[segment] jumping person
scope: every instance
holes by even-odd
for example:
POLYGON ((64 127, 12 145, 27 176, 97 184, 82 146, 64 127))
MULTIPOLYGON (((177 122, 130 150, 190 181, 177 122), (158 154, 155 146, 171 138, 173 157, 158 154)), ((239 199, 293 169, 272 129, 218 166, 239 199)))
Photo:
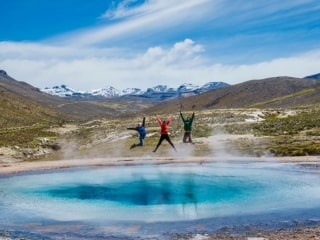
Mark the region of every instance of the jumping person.
POLYGON ((173 148, 176 151, 175 147, 171 141, 169 137, 169 126, 171 122, 173 117, 171 116, 166 120, 168 121, 160 121, 162 120, 158 117, 157 116, 157 121, 161 129, 161 135, 158 143, 156 147, 153 151, 154 152, 156 152, 158 148, 161 144, 164 139, 168 141, 169 143, 173 148))
POLYGON ((184 131, 183 142, 186 143, 193 143, 192 140, 191 136, 192 128, 192 124, 194 119, 194 115, 195 115, 193 111, 193 113, 190 119, 190 117, 187 117, 186 120, 180 110, 180 115, 182 120, 184 124, 184 129, 185 133, 184 131))
POLYGON ((143 117, 143 120, 141 124, 140 123, 136 126, 138 127, 131 128, 127 128, 127 130, 134 130, 138 131, 139 135, 139 143, 137 144, 132 144, 130 148, 130 149, 134 148, 138 146, 144 146, 144 141, 147 131, 146 133, 145 124, 145 117, 143 117))

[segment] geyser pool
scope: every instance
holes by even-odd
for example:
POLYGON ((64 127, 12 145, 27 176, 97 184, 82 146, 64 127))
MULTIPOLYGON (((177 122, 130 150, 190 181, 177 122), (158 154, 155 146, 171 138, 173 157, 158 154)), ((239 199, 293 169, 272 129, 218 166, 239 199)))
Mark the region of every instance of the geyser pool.
POLYGON ((296 165, 288 164, 252 163, 244 164, 236 164, 172 165, 153 165, 118 167, 105 167, 85 169, 71 169, 21 174, 1 177, 0 196, 0 223, 11 222, 22 223, 37 219, 44 221, 77 221, 100 222, 125 221, 156 222, 185 221, 230 217, 240 217, 246 215, 274 214, 281 211, 301 211, 313 209, 320 211, 320 175, 306 171, 296 165))

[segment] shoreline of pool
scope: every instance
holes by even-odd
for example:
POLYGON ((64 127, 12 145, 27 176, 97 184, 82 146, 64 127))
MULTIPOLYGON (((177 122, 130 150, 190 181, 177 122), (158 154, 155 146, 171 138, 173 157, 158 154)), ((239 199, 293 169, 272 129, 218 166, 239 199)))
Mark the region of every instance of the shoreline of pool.
POLYGON ((163 157, 145 156, 143 157, 123 157, 111 158, 107 157, 103 158, 70 159, 57 160, 51 161, 26 161, 11 163, 0 163, 0 174, 13 174, 26 172, 52 170, 68 168, 87 167, 95 167, 104 166, 104 167, 113 166, 148 165, 175 164, 195 164, 218 163, 246 163, 255 162, 278 163, 297 163, 301 164, 303 163, 320 171, 320 156, 277 157, 251 157, 245 156, 241 157, 233 156, 227 156, 222 158, 212 156, 200 157, 181 157, 169 156, 163 157))

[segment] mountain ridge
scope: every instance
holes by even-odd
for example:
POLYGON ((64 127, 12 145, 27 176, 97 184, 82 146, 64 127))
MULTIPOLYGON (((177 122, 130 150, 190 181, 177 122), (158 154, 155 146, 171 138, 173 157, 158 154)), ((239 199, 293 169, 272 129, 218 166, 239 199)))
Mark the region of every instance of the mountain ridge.
POLYGON ((168 113, 175 112, 180 110, 189 111, 212 109, 248 108, 258 106, 261 108, 270 108, 293 107, 320 103, 320 80, 316 79, 295 78, 285 76, 281 77, 277 77, 246 81, 241 83, 222 88, 212 90, 198 95, 162 102, 145 110, 147 111, 157 113, 155 112, 168 113))
MULTIPOLYGON (((27 83, 15 80, 4 71, 0 70, 0 90, 2 93, 3 102, 10 102, 14 98, 18 97, 22 103, 24 98, 26 102, 31 101, 68 116, 69 119, 82 118, 88 118, 113 117, 136 114, 149 114, 159 112, 171 113, 181 109, 188 110, 214 109, 223 108, 238 108, 259 107, 263 108, 270 107, 293 107, 311 104, 319 104, 320 100, 320 80, 314 77, 308 78, 295 78, 286 76, 252 80, 247 81, 237 84, 218 88, 194 94, 194 89, 187 85, 180 85, 182 94, 177 94, 177 90, 174 91, 175 97, 169 94, 172 90, 164 85, 159 85, 156 94, 160 93, 158 98, 139 95, 129 94, 120 97, 91 99, 81 98, 63 98, 45 93, 27 83), (163 98, 164 91, 169 91, 165 92, 169 97, 163 98), (191 94, 185 93, 191 89, 191 94)), ((152 89, 148 89, 152 95, 156 92, 152 89)), ((15 107, 19 112, 19 103, 15 107)), ((317 76, 317 74, 310 76, 317 76)))
POLYGON ((139 88, 128 88, 121 91, 117 89, 112 86, 107 86, 104 88, 97 89, 85 91, 78 91, 71 88, 66 85, 55 86, 51 88, 47 87, 41 90, 42 91, 49 94, 65 98, 74 98, 93 99, 97 99, 134 96, 146 98, 165 99, 179 97, 185 95, 194 95, 202 93, 217 88, 229 86, 229 84, 222 82, 209 82, 201 86, 188 83, 185 83, 176 88, 170 88, 166 85, 162 85, 160 84, 150 88, 143 90, 139 88))

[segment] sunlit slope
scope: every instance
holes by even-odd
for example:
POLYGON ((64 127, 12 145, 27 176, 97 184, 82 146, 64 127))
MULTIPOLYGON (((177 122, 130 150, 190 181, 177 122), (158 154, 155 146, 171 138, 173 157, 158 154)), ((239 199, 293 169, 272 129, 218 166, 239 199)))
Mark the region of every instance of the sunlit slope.
POLYGON ((192 111, 208 109, 245 108, 252 107, 259 107, 263 108, 274 107, 289 107, 287 108, 318 104, 320 101, 320 80, 310 79, 305 79, 286 77, 277 77, 258 80, 253 80, 230 86, 213 90, 199 95, 167 101, 161 103, 148 109, 148 112, 170 113, 175 112, 180 110, 185 111, 192 111))
POLYGON ((53 123, 62 121, 67 118, 53 109, 44 106, 31 100, 8 91, 1 86, 0 87, 0 113, 1 111, 0 120, 0 128, 7 128, 27 126, 40 123, 44 124, 49 123, 53 123))

